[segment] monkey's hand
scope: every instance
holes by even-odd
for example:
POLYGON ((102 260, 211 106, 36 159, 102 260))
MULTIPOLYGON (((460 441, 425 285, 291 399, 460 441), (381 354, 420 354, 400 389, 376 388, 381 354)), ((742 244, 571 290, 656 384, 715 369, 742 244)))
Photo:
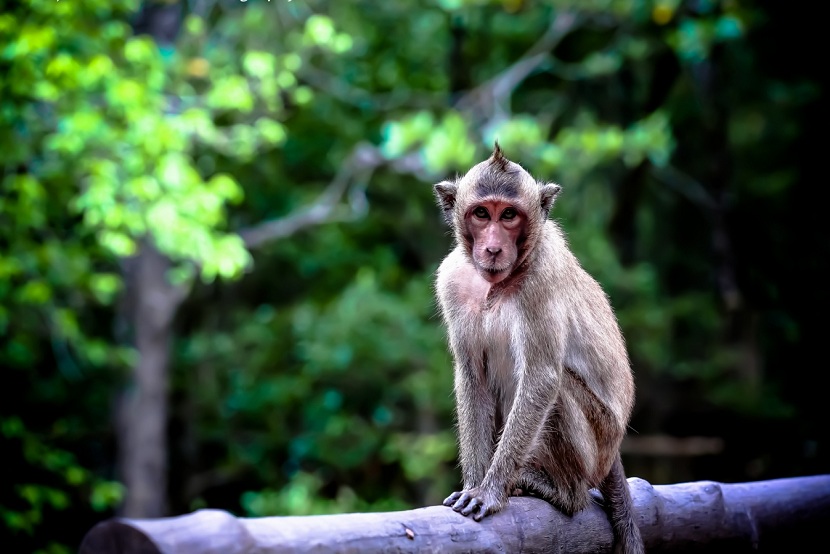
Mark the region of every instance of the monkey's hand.
POLYGON ((473 487, 475 488, 455 492, 445 499, 443 504, 449 507, 465 516, 473 515, 474 521, 480 521, 487 515, 495 513, 501 510, 507 504, 507 495, 494 493, 491 489, 486 489, 482 487, 473 487))

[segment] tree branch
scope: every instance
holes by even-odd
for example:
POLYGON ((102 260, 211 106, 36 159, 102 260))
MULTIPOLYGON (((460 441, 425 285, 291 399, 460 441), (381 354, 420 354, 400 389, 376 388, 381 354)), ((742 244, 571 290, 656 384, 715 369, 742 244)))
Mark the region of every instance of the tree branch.
POLYGON ((266 242, 289 236, 305 228, 333 221, 352 220, 363 215, 367 207, 364 194, 366 183, 376 168, 385 162, 376 147, 366 143, 359 143, 340 168, 332 181, 313 203, 308 206, 281 218, 266 221, 238 232, 248 248, 256 248, 266 242), (348 211, 344 213, 339 209, 343 197, 350 188, 348 211))
POLYGON ((698 181, 686 173, 671 165, 662 167, 652 166, 651 170, 653 175, 660 181, 667 185, 690 201, 694 204, 708 211, 714 210, 717 206, 715 201, 704 186, 698 181))
MULTIPOLYGON (((398 552, 447 554, 477 552, 600 554, 611 552, 612 532, 604 509, 595 504, 569 518, 541 499, 514 496, 505 510, 478 523, 442 505, 400 512, 297 517, 239 518, 220 510, 201 510, 185 516, 152 520, 112 519, 100 523, 86 534, 79 554, 139 553, 190 554, 224 553, 373 553, 398 552)), ((816 551, 803 546, 824 544, 830 513, 830 474, 741 484, 724 484, 707 481, 654 487, 640 479, 629 479, 636 510, 636 519, 649 554, 674 552, 739 553, 752 551, 773 552, 816 551)))
POLYGON ((475 111, 479 110, 495 114, 500 111, 507 112, 506 106, 514 90, 540 65, 546 60, 549 54, 563 38, 577 26, 579 19, 575 13, 566 11, 559 14, 553 19, 547 31, 521 58, 498 74, 464 95, 457 103, 458 109, 464 111, 475 111))

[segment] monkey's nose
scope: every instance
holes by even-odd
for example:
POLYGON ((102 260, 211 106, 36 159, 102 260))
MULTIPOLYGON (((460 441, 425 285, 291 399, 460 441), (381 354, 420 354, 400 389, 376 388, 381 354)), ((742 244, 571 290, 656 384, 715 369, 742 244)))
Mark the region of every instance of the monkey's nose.
POLYGON ((501 252, 502 249, 499 247, 494 247, 496 246, 492 247, 486 247, 486 251, 492 255, 496 255, 501 252))

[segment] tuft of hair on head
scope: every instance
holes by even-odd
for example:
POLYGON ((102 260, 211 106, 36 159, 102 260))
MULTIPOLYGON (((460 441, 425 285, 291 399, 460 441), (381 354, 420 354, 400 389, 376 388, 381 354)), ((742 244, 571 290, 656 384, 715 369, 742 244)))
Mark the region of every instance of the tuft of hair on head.
POLYGON ((504 156, 502 151, 499 145, 497 139, 495 142, 494 149, 492 154, 490 164, 496 166, 502 170, 506 170, 509 160, 504 156))

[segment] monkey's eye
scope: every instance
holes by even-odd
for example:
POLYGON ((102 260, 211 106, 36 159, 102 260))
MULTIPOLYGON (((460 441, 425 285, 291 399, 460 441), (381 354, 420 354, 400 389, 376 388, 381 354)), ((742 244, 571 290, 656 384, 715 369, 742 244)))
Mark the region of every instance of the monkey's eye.
POLYGON ((517 215, 517 211, 513 208, 507 208, 502 212, 501 219, 510 220, 514 219, 517 215))
POLYGON ((487 210, 486 209, 482 207, 478 207, 473 211, 473 215, 479 218, 484 219, 485 219, 489 218, 489 214, 487 210))

